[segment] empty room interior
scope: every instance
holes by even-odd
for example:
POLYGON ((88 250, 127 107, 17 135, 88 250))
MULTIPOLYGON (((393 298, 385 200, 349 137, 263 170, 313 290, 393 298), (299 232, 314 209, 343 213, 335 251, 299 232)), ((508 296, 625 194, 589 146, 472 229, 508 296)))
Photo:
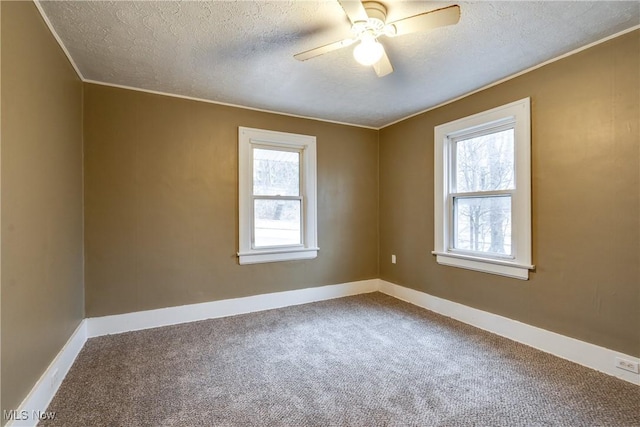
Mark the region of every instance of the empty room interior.
POLYGON ((580 1, 464 2, 316 0, 312 1, 164 2, 2 1, 0 9, 1 403, 3 426, 247 426, 423 426, 640 425, 640 1, 580 1))

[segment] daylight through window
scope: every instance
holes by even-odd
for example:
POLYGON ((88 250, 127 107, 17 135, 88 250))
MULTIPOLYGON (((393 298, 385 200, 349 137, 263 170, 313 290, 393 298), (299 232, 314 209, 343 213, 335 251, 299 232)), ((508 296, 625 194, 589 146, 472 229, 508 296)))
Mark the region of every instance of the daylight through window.
POLYGON ((240 264, 258 263, 313 258, 317 256, 316 205, 316 158, 315 137, 240 127, 239 132, 239 225, 240 249, 238 253, 240 264))
POLYGON ((301 225, 302 200, 300 188, 300 151, 285 151, 281 149, 263 148, 253 147, 253 202, 254 206, 253 227, 253 247, 270 247, 298 245, 302 244, 301 225))
POLYGON ((452 148, 455 161, 452 165, 452 188, 450 204, 453 206, 454 220, 451 225, 452 249, 457 250, 490 254, 512 258, 511 234, 512 212, 512 196, 515 189, 514 170, 514 124, 509 124, 506 129, 490 129, 479 135, 454 139, 452 148))
POLYGON ((530 170, 530 137, 529 98, 505 106, 439 126, 435 127, 435 253, 438 263, 525 279, 531 266, 530 170))

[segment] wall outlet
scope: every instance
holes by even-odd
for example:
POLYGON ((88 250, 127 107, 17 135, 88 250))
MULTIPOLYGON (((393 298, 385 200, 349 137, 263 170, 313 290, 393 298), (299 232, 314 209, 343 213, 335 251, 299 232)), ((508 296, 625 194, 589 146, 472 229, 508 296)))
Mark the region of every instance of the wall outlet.
POLYGON ((50 387, 51 389, 55 389, 59 382, 59 374, 58 369, 55 369, 52 373, 50 377, 50 387))
POLYGON ((392 264, 396 264, 396 255, 394 254, 391 255, 391 260, 392 264))
POLYGON ((617 368, 621 369, 635 373, 640 373, 640 367, 638 362, 631 361, 623 358, 616 357, 615 364, 617 368))

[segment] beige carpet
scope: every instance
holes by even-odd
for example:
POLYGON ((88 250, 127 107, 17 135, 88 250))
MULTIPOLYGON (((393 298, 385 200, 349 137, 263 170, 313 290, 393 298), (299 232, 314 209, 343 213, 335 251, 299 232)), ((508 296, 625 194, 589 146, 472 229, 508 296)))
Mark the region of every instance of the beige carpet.
POLYGON ((57 413, 54 422, 41 422, 43 426, 439 426, 640 426, 640 387, 633 385, 377 293, 263 312, 89 339, 48 409, 57 413))

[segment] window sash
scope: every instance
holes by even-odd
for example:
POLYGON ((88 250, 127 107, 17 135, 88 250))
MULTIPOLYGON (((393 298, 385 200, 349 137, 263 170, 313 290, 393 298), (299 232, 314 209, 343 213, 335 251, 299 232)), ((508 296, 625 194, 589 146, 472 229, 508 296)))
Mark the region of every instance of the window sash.
POLYGON ((514 223, 516 219, 514 213, 515 204, 514 200, 515 196, 515 190, 500 190, 492 192, 477 192, 469 193, 449 194, 447 202, 449 217, 447 223, 449 229, 447 251, 452 253, 465 254, 487 258, 496 259, 512 260, 516 259, 517 247, 517 239, 513 238, 514 223), (497 197, 509 197, 511 210, 510 214, 511 230, 510 254, 502 254, 494 252, 469 250, 456 247, 456 241, 459 240, 456 217, 458 212, 456 210, 456 200, 487 198, 495 198, 497 197))
MULTIPOLYGON (((515 191, 518 186, 516 169, 517 165, 516 155, 517 145, 515 140, 516 126, 515 118, 510 117, 497 123, 490 123, 472 130, 466 130, 447 137, 447 149, 448 153, 447 160, 447 166, 449 173, 447 177, 448 187, 448 193, 463 194, 457 193, 457 163, 457 144, 458 142, 489 135, 511 129, 514 131, 514 168, 513 172, 514 180, 514 188, 510 189, 515 191)), ((503 191, 501 190, 485 190, 488 191, 503 191)))
MULTIPOLYGON (((509 117, 498 122, 489 123, 472 129, 468 129, 454 134, 448 135, 446 143, 447 148, 446 167, 449 172, 446 177, 448 190, 446 195, 447 217, 446 225, 448 230, 447 235, 447 251, 452 253, 479 256, 483 258, 512 260, 516 259, 517 247, 517 239, 511 238, 511 254, 501 254, 485 251, 476 251, 457 248, 455 243, 458 238, 457 232, 455 199, 503 197, 509 196, 511 201, 511 229, 515 229, 516 216, 514 215, 516 192, 518 186, 516 170, 516 164, 514 160, 514 188, 503 190, 488 190, 468 192, 456 192, 457 186, 457 143, 463 141, 500 132, 511 129, 515 130, 516 123, 514 117, 509 117)), ((517 146, 514 140, 514 155, 517 146)))
POLYGON ((483 126, 476 127, 471 130, 466 130, 449 135, 449 140, 454 143, 460 141, 471 139, 478 137, 511 129, 515 129, 516 123, 514 117, 509 117, 509 118, 495 122, 489 123, 483 126))
POLYGON ((273 249, 296 248, 305 247, 305 208, 304 197, 300 196, 252 196, 251 219, 251 249, 273 249), (282 200, 287 201, 291 200, 300 202, 299 234, 299 239, 300 243, 294 244, 270 245, 256 245, 255 200, 282 200))
MULTIPOLYGON (((303 191, 305 187, 303 180, 305 175, 304 166, 305 162, 303 157, 304 155, 304 148, 292 148, 292 147, 275 143, 269 144, 255 142, 251 141, 251 168, 252 174, 251 178, 252 182, 251 189, 252 196, 256 197, 254 183, 253 181, 254 177, 253 173, 255 172, 255 149, 268 150, 272 151, 293 152, 298 154, 298 195, 303 197, 303 191)), ((262 196, 295 197, 297 196, 283 196, 276 194, 272 194, 270 195, 258 195, 262 196)))
POLYGON ((274 249, 299 248, 305 246, 304 232, 305 214, 305 199, 303 178, 305 174, 304 167, 304 150, 282 145, 276 143, 272 144, 252 143, 251 170, 255 173, 255 149, 289 152, 294 152, 298 154, 298 196, 266 195, 256 195, 254 192, 255 187, 253 172, 251 189, 252 193, 251 199, 251 249, 274 249), (256 243, 255 200, 296 200, 300 202, 300 213, 299 226, 300 232, 299 239, 300 243, 294 244, 270 245, 258 246, 256 243))
MULTIPOLYGON (((498 121, 485 124, 448 135, 446 143, 448 153, 446 167, 449 172, 447 178, 448 183, 447 200, 447 214, 448 218, 447 237, 447 252, 464 255, 478 256, 484 258, 500 260, 516 260, 517 239, 511 238, 511 253, 506 255, 484 251, 476 251, 457 248, 455 243, 458 236, 455 201, 457 199, 500 197, 510 196, 511 202, 511 229, 513 230, 516 219, 514 213, 517 180, 514 180, 514 188, 505 190, 489 190, 460 192, 456 191, 458 185, 457 180, 458 174, 457 143, 471 139, 513 129, 515 135, 516 122, 514 117, 508 117, 498 121)), ((513 173, 516 177, 516 162, 514 158, 513 173)), ((517 145, 514 140, 514 157, 517 145)))

